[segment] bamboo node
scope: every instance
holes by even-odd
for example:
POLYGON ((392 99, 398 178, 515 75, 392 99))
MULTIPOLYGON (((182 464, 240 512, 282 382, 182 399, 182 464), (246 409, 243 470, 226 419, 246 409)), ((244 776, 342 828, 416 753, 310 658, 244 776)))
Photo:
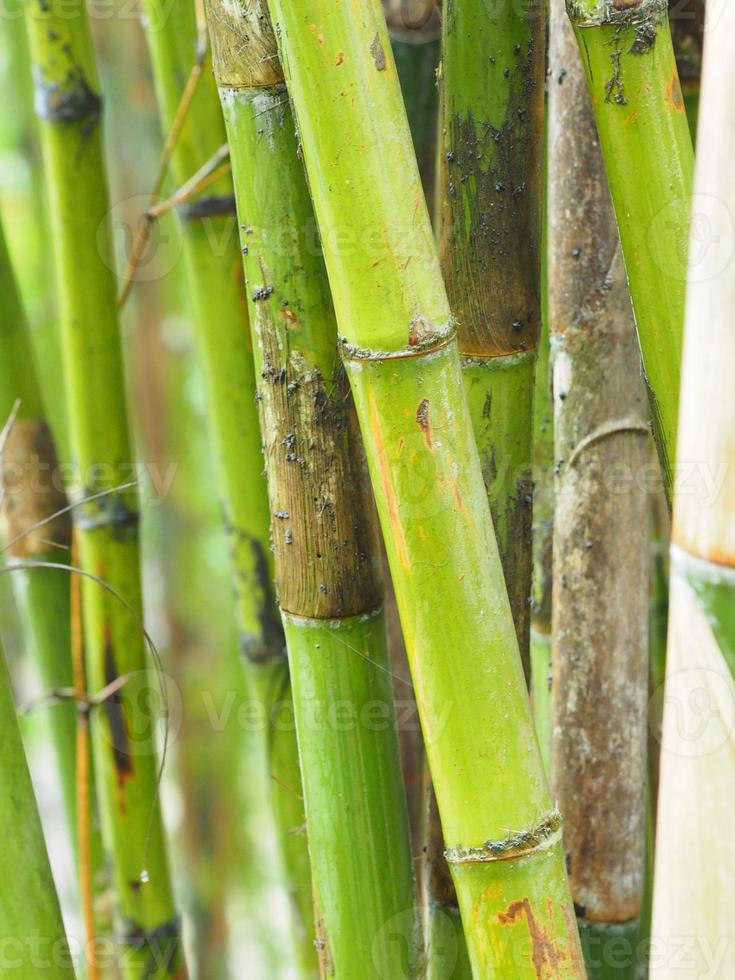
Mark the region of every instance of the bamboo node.
POLYGON ((567 14, 577 28, 611 26, 641 28, 653 25, 666 16, 668 11, 668 0, 598 0, 594 5, 588 0, 566 0, 567 14))
POLYGON ((453 847, 445 850, 445 858, 448 864, 455 865, 486 863, 515 859, 550 847, 561 839, 562 820, 560 811, 556 809, 549 813, 538 825, 510 834, 501 840, 488 840, 480 847, 453 847))
MULTIPOLYGON (((148 947, 152 947, 147 963, 143 967, 141 977, 155 976, 162 967, 167 975, 179 956, 181 941, 181 918, 177 915, 171 919, 147 930, 134 921, 128 921, 126 930, 116 935, 115 940, 118 945, 131 947, 137 951, 144 952, 148 947)), ((138 887, 150 879, 148 873, 143 870, 138 887)))
POLYGON ((108 528, 117 528, 134 532, 138 525, 139 519, 139 514, 136 508, 130 504, 123 493, 117 492, 112 492, 104 496, 96 494, 85 495, 85 499, 81 500, 73 512, 74 525, 83 531, 93 531, 108 528))
POLYGON ((440 351, 456 341, 457 335, 455 321, 451 318, 442 324, 433 324, 420 314, 412 321, 409 333, 409 343, 406 348, 389 351, 382 351, 359 347, 350 343, 343 335, 337 338, 343 361, 381 361, 429 355, 440 351))
POLYGON ((65 87, 56 82, 47 82, 37 77, 34 92, 34 110, 38 117, 49 122, 72 122, 89 119, 94 122, 100 117, 102 110, 102 98, 91 89, 81 70, 77 69, 65 87))
POLYGON ((571 468, 592 445, 607 438, 623 433, 637 433, 647 437, 650 433, 650 427, 638 418, 631 416, 618 419, 611 419, 598 426, 581 439, 574 448, 567 463, 567 469, 571 468))
POLYGON ((199 220, 211 217, 227 216, 236 215, 235 200, 234 195, 220 195, 206 197, 184 203, 175 209, 183 221, 199 220))

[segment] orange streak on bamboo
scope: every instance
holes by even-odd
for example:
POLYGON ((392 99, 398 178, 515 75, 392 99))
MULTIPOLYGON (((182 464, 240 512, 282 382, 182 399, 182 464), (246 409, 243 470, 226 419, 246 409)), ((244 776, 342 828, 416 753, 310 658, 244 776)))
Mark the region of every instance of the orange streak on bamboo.
POLYGON ((380 474, 394 536, 396 546, 401 563, 406 573, 410 575, 410 561, 407 544, 398 511, 397 500, 388 462, 379 415, 374 397, 371 395, 369 399, 370 427, 373 436, 376 454, 380 469, 380 474))

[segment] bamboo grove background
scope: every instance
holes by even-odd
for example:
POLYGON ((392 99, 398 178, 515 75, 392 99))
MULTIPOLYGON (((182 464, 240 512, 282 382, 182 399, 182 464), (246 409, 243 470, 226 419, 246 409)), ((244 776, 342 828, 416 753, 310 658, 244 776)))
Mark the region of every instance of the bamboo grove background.
POLYGON ((89 0, 5 0, 0 13, 0 405, 4 566, 0 586, 0 977, 251 978, 727 978, 733 975, 735 855, 727 822, 735 801, 732 576, 735 519, 732 307, 735 191, 730 175, 735 114, 732 44, 735 14, 719 0, 384 0, 89 0))

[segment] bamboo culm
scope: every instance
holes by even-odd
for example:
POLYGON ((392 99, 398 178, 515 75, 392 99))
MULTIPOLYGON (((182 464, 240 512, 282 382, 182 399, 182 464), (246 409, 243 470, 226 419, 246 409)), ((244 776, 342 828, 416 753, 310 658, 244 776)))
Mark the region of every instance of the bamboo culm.
POLYGON ((622 4, 614 0, 567 0, 567 7, 581 51, 619 231, 650 399, 652 422, 667 495, 671 501, 675 454, 693 164, 693 150, 667 17, 667 0, 636 0, 622 4))
POLYGON ((156 749, 156 723, 148 708, 148 694, 160 691, 160 677, 149 667, 142 625, 137 496, 130 483, 134 466, 128 430, 107 187, 102 152, 100 94, 87 16, 83 3, 28 3, 26 15, 34 73, 35 97, 47 183, 69 417, 69 433, 73 470, 67 489, 72 502, 84 579, 83 600, 88 693, 93 696, 121 678, 122 686, 92 711, 91 732, 104 843, 112 869, 117 911, 117 948, 121 974, 127 979, 185 976, 179 939, 180 926, 173 900, 158 798, 159 766, 156 749))
MULTIPOLYGON (((0 226, 0 318, 4 327, 0 333, 0 418, 4 425, 18 402, 15 418, 3 448, 1 517, 6 565, 49 562, 59 563, 69 559, 70 525, 68 514, 57 516, 67 503, 62 487, 58 486, 59 473, 53 437, 50 432, 38 382, 27 321, 20 298, 3 232, 0 226)), ((12 579, 37 660, 42 683, 47 690, 73 687, 69 622, 69 578, 55 569, 19 567, 13 570, 12 579)), ((75 840, 76 814, 75 759, 76 747, 76 710, 72 702, 55 705, 50 709, 50 721, 70 835, 75 840)))
POLYGON ((535 738, 523 670, 463 384, 459 354, 380 3, 346 5, 333 0, 306 0, 298 5, 275 0, 270 3, 299 132, 341 334, 343 354, 363 434, 415 686, 430 767, 475 977, 503 976, 512 968, 520 978, 536 976, 554 960, 560 977, 584 976, 559 833, 559 819, 549 796, 535 738), (345 215, 349 215, 349 247, 345 247, 345 215), (391 182, 395 172, 401 175, 400 187, 391 182))
POLYGON ((556 490, 554 522, 552 614, 552 785, 565 821, 565 848, 571 884, 590 978, 633 978, 638 975, 637 940, 644 892, 648 705, 648 499, 640 477, 648 465, 647 407, 628 289, 582 64, 562 0, 552 0, 550 25, 549 160, 549 321, 552 361, 556 490), (612 473, 625 472, 628 482, 617 493, 612 473), (608 956, 613 943, 621 956, 608 956))
POLYGON ((322 976, 372 978, 418 973, 421 959, 405 796, 402 781, 386 647, 375 512, 348 385, 337 354, 337 327, 305 180, 267 8, 261 0, 245 3, 238 19, 225 4, 212 0, 208 8, 215 69, 230 144, 255 356, 260 417, 270 501, 277 590, 289 652, 313 881, 318 951, 322 976), (365 713, 371 705, 383 711, 385 724, 371 724, 365 713), (394 934, 397 929, 408 938, 408 961, 394 934))
POLYGON ((694 218, 709 230, 709 247, 690 259, 677 459, 697 475, 675 499, 672 532, 669 626, 660 777, 652 937, 660 953, 651 964, 651 977, 658 980, 671 976, 680 935, 694 936, 688 964, 692 975, 707 973, 723 980, 732 969, 726 951, 735 940, 735 901, 729 883, 735 874, 735 841, 721 829, 729 824, 735 792, 732 713, 735 700, 735 528, 732 517, 735 486, 733 435, 735 431, 735 390, 731 376, 735 355, 735 339, 729 314, 735 299, 735 278, 731 248, 732 216, 735 211, 735 182, 731 162, 735 146, 732 128, 723 122, 732 117, 735 68, 730 45, 735 30, 735 7, 709 4, 703 68, 694 218), (718 473, 718 490, 712 494, 710 479, 718 473))
MULTIPOLYGON (((261 703, 265 725, 263 750, 271 780, 271 795, 281 857, 292 902, 292 929, 299 968, 307 976, 316 971, 312 922, 312 894, 304 820, 296 738, 292 727, 279 724, 280 707, 290 711, 290 681, 283 633, 275 600, 273 557, 269 540, 269 516, 256 403, 256 383, 231 179, 227 175, 210 187, 206 196, 180 209, 184 260, 194 315, 195 333, 204 382, 219 489, 229 543, 235 594, 235 605, 246 677, 252 695, 261 703)), ((184 0, 175 0, 163 25, 150 14, 147 35, 163 127, 167 132, 174 123, 187 78, 197 57, 201 57, 194 6, 184 0)), ((226 142, 225 130, 210 62, 207 58, 170 163, 176 186, 182 185, 226 142)))

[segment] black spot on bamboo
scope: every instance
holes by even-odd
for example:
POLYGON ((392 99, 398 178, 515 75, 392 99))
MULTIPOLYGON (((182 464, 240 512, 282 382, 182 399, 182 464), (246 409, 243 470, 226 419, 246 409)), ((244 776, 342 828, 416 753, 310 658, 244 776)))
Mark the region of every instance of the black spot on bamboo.
POLYGON ((429 403, 427 399, 423 399, 418 406, 416 414, 416 422, 423 433, 426 444, 429 449, 432 449, 433 445, 431 425, 429 419, 429 403))
POLYGON ((81 69, 76 66, 69 74, 64 83, 46 81, 41 77, 37 77, 34 89, 34 108, 37 116, 47 122, 68 123, 85 120, 90 128, 96 124, 101 114, 102 101, 99 95, 91 89, 81 69))
MULTIPOLYGON (((109 729, 114 763, 117 775, 118 786, 122 788, 127 780, 133 776, 132 758, 129 737, 121 692, 117 692, 104 701, 104 709, 109 729)), ((106 622, 105 627, 104 658, 105 676, 106 686, 114 683, 119 677, 115 656, 110 624, 106 622)))

